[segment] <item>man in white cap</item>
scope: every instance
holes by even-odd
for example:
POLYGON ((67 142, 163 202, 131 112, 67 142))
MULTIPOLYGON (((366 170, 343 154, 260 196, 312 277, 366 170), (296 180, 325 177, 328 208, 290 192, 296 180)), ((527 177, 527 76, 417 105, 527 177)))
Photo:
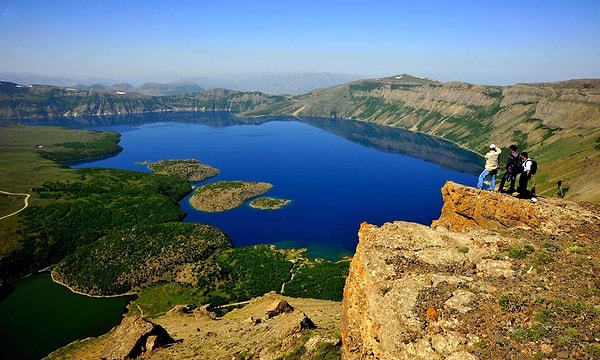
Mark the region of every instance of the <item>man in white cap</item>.
POLYGON ((502 150, 494 144, 490 144, 488 153, 484 157, 486 161, 484 170, 481 173, 478 180, 477 187, 478 189, 482 189, 484 180, 487 176, 490 176, 490 186, 489 190, 494 192, 497 172, 499 167, 499 156, 502 150))

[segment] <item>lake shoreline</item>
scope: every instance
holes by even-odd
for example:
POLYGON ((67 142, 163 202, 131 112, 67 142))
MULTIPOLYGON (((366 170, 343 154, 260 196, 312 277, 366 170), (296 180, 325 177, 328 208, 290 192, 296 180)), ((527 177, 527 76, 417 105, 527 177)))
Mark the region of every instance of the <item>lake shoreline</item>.
MULTIPOLYGON (((112 295, 95 295, 89 294, 76 290, 70 286, 55 278, 54 273, 53 275, 52 271, 48 271, 53 282, 66 288, 72 292, 76 294, 85 296, 93 298, 110 298, 125 297, 134 296, 138 294, 134 292, 112 295)), ((47 271, 43 271, 39 273, 46 272, 47 271)))

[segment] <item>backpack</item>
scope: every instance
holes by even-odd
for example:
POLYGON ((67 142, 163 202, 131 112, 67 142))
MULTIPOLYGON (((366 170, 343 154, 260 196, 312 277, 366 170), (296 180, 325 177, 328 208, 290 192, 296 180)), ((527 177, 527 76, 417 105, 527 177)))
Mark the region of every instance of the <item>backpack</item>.
POLYGON ((507 163, 507 167, 510 166, 512 170, 510 171, 513 173, 520 173, 523 165, 519 154, 518 153, 514 156, 510 153, 509 156, 507 163))
POLYGON ((527 159, 530 161, 531 161, 530 171, 530 175, 535 175, 537 171, 538 166, 536 161, 532 159, 527 159))

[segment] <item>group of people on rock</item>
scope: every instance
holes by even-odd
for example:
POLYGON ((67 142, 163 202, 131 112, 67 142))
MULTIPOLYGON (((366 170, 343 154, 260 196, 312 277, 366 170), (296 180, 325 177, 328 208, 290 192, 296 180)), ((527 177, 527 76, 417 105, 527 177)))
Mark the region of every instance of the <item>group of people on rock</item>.
MULTIPOLYGON (((498 192, 513 194, 517 192, 521 198, 529 198, 535 196, 535 187, 527 191, 528 183, 532 175, 532 165, 533 161, 526 152, 519 153, 515 144, 509 146, 510 152, 505 166, 506 171, 502 177, 499 185, 498 192), (510 184, 506 191, 504 187, 507 180, 510 184), (515 183, 518 176, 518 186, 515 190, 515 183)), ((489 150, 485 155, 485 166, 478 179, 477 188, 482 190, 486 176, 490 178, 489 187, 489 191, 495 191, 496 178, 499 168, 499 157, 501 153, 501 149, 494 144, 490 144, 489 150)))

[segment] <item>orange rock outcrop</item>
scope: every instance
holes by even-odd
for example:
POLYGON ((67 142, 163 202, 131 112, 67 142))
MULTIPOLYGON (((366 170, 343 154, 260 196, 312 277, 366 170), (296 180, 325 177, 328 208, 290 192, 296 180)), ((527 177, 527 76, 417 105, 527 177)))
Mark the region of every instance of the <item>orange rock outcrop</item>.
MULTIPOLYGON (((556 284, 553 275, 568 268, 570 256, 557 255, 565 264, 546 263, 547 273, 539 274, 530 262, 543 260, 538 254, 554 255, 545 249, 561 248, 559 241, 574 242, 576 251, 585 247, 594 252, 594 236, 600 232, 600 210, 592 205, 578 204, 557 199, 541 198, 536 202, 447 182, 441 190, 444 203, 440 218, 430 226, 400 221, 377 226, 362 222, 358 233, 359 241, 345 285, 341 317, 342 358, 346 360, 391 359, 477 359, 482 353, 482 346, 497 359, 515 356, 523 358, 533 357, 539 349, 534 346, 521 346, 517 354, 518 341, 511 342, 511 348, 497 344, 511 341, 510 329, 529 326, 542 305, 533 302, 529 308, 521 307, 518 318, 499 307, 499 299, 523 292, 523 299, 528 299, 534 291, 538 297, 555 298, 571 293, 567 288, 585 283, 584 292, 590 286, 587 278, 575 277, 572 284, 556 284), (522 260, 508 256, 510 247, 518 248, 524 244, 537 255, 522 260), (500 343, 500 337, 490 339, 490 334, 505 334, 500 343), (541 283, 555 284, 543 289, 539 287, 541 283)), ((571 347, 564 352, 577 357, 582 347, 571 347)), ((548 338, 543 341, 546 347, 554 339, 548 338)), ((563 346, 556 337, 556 346, 563 346)), ((572 276, 568 270, 562 276, 572 276)), ((592 262, 589 271, 594 272, 592 262)))

